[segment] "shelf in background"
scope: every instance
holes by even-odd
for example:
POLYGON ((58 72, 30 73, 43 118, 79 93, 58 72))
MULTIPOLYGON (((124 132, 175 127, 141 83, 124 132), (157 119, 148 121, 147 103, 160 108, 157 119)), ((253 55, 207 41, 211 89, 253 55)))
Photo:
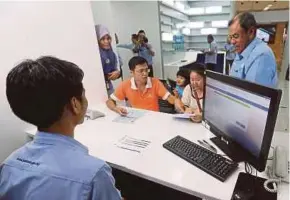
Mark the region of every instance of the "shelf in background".
POLYGON ((184 12, 175 7, 170 5, 163 2, 161 2, 161 6, 162 5, 166 7, 181 13, 185 15, 189 15, 184 12))
POLYGON ((166 16, 176 19, 180 21, 187 22, 189 22, 189 20, 187 20, 171 15, 171 14, 160 11, 160 14, 166 16))

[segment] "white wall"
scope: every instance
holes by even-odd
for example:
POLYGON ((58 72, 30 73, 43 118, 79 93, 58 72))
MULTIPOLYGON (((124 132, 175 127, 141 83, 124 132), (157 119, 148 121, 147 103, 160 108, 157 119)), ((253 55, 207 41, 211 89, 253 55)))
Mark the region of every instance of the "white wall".
POLYGON ((258 12, 252 12, 253 16, 254 15, 257 22, 258 23, 264 23, 281 22, 288 22, 289 20, 289 10, 276 10, 278 11, 274 11, 258 12))
MULTIPOLYGON (((118 34, 120 43, 131 43, 131 34, 136 33, 141 29, 145 30, 147 36, 150 44, 152 44, 155 52, 155 55, 153 60, 154 74, 155 77, 162 77, 162 69, 161 46, 161 41, 158 8, 158 2, 154 1, 112 1, 111 6, 116 33, 118 34)), ((124 70, 124 75, 128 77, 129 76, 128 63, 129 59, 132 57, 132 53, 128 50, 118 48, 121 56, 123 58, 124 64, 123 68, 124 70)))
POLYGON ((23 2, 0 2, 0 22, 1 26, 0 37, 0 53, 1 57, 0 80, 1 85, 0 90, 0 162, 4 160, 12 151, 22 145, 25 141, 25 137, 24 130, 31 127, 30 125, 22 122, 13 115, 6 99, 5 88, 5 80, 8 73, 16 63, 26 58, 30 58, 34 59, 42 55, 51 55, 74 62, 85 71, 84 86, 86 89, 86 94, 89 101, 89 105, 94 105, 105 101, 106 97, 105 87, 101 64, 97 45, 91 8, 89 2, 35 2, 31 3, 23 2))

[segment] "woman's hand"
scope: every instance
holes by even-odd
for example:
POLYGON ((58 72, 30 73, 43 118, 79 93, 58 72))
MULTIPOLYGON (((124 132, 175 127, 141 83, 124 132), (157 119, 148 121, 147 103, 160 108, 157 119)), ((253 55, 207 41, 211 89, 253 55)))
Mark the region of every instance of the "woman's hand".
POLYGON ((191 120, 196 123, 200 123, 202 120, 202 113, 198 111, 200 110, 197 109, 195 110, 194 110, 193 114, 195 115, 189 118, 191 119, 191 120))
POLYGON ((189 114, 193 114, 194 113, 194 109, 187 107, 185 109, 185 113, 189 114))
POLYGON ((180 98, 179 97, 178 93, 176 89, 175 90, 174 88, 173 93, 176 98, 180 98))
POLYGON ((120 71, 116 70, 117 71, 114 71, 108 74, 108 79, 111 80, 115 80, 119 78, 120 76, 120 71))

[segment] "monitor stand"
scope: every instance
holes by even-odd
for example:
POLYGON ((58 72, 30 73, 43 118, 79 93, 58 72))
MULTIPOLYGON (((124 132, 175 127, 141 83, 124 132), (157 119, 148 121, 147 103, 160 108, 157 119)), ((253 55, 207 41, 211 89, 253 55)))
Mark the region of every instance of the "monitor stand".
POLYGON ((247 160, 247 156, 244 150, 236 143, 227 141, 224 139, 220 137, 214 137, 209 139, 224 152, 229 158, 235 162, 240 162, 245 161, 247 160))
POLYGON ((241 172, 238 177, 231 199, 232 200, 277 200, 277 193, 272 193, 265 190, 264 185, 263 185, 266 179, 254 176, 250 174, 248 174, 241 172))

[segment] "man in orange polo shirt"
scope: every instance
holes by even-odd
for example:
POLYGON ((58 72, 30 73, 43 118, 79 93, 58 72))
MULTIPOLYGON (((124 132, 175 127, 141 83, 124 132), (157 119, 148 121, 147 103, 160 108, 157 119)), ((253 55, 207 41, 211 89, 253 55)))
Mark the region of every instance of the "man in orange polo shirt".
POLYGON ((115 91, 110 97, 107 101, 107 106, 112 110, 122 115, 127 115, 127 110, 116 105, 116 102, 125 100, 127 98, 130 104, 133 108, 137 108, 155 111, 159 111, 158 98, 162 98, 163 100, 167 100, 170 104, 174 104, 176 108, 180 110, 183 107, 181 101, 169 93, 164 86, 158 79, 149 77, 148 76, 149 71, 147 61, 143 58, 138 56, 134 56, 129 62, 129 66, 132 76, 132 78, 124 81, 117 87, 115 91))

